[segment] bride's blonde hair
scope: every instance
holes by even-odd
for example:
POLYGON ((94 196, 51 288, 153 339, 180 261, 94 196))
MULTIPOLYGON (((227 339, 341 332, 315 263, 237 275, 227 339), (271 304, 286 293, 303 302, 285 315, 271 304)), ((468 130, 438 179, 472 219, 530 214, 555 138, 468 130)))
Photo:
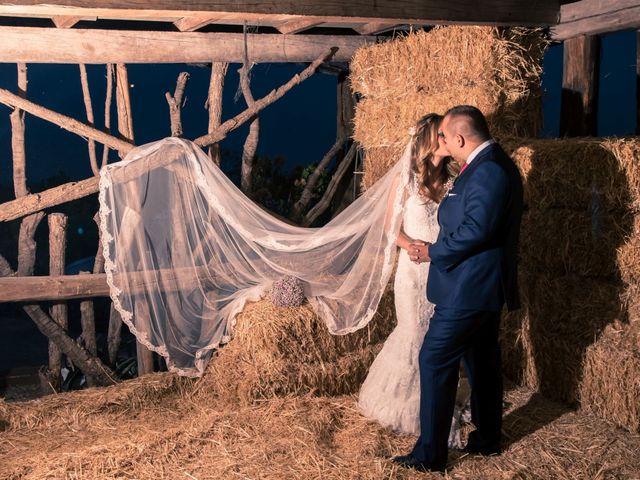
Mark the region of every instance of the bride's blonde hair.
POLYGON ((411 159, 413 170, 419 177, 419 185, 425 192, 428 197, 439 203, 444 193, 444 186, 449 179, 457 175, 459 168, 456 162, 450 157, 445 157, 438 166, 434 166, 432 162, 433 155, 438 148, 438 129, 444 116, 434 113, 429 113, 421 118, 417 123, 415 127, 415 134, 411 152, 411 159))

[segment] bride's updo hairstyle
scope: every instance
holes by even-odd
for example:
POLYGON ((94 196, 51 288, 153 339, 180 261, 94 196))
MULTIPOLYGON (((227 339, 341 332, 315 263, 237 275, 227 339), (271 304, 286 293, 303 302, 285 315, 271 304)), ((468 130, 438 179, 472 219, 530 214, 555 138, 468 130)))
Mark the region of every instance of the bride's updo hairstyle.
POLYGON ((445 185, 449 179, 457 175, 459 168, 458 164, 450 157, 445 157, 438 167, 433 165, 432 160, 434 154, 438 148, 438 129, 444 116, 434 113, 430 113, 420 118, 415 127, 414 141, 412 146, 411 157, 413 171, 419 176, 419 184, 424 195, 437 202, 441 200, 444 194, 445 185))

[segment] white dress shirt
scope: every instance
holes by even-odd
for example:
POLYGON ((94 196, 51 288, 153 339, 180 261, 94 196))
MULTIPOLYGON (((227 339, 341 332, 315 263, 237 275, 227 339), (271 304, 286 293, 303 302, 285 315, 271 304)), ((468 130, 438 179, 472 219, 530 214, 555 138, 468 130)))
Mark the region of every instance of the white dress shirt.
POLYGON ((466 161, 467 165, 471 163, 482 151, 490 145, 496 142, 495 141, 494 139, 489 139, 474 149, 468 157, 466 161))

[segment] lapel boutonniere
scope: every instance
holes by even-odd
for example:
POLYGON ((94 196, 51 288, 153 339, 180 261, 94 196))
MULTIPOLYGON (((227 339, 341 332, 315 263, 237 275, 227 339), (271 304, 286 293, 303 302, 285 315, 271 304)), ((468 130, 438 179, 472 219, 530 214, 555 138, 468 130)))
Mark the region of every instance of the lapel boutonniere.
POLYGON ((445 196, 448 196, 454 185, 456 177, 458 176, 451 176, 444 185, 444 190, 445 196))

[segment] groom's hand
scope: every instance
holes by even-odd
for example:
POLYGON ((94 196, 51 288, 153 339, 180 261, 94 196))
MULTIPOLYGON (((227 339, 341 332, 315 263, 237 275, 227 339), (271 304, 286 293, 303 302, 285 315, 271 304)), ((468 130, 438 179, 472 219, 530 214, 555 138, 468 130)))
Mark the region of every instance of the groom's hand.
POLYGON ((429 252, 429 248, 430 244, 426 242, 419 240, 414 240, 409 246, 408 252, 411 260, 417 264, 426 262, 430 261, 429 252))

